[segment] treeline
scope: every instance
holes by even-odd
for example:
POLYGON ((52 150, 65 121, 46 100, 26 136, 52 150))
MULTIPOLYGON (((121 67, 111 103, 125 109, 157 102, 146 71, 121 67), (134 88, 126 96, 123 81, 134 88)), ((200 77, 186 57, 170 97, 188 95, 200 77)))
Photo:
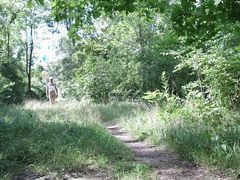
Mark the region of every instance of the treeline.
POLYGON ((87 11, 87 6, 75 5, 66 2, 64 11, 59 12, 62 2, 55 0, 53 8, 53 14, 58 21, 62 20, 69 24, 69 39, 62 44, 68 55, 63 61, 56 66, 56 71, 60 78, 64 96, 80 98, 78 97, 87 96, 99 102, 113 99, 136 98, 141 97, 147 91, 163 90, 162 73, 165 72, 168 80, 169 94, 176 95, 182 98, 191 92, 199 93, 203 98, 216 102, 220 105, 231 108, 239 108, 240 100, 239 80, 240 76, 239 37, 239 3, 235 1, 198 1, 194 2, 184 1, 173 1, 169 4, 165 1, 157 1, 151 4, 147 2, 114 2, 92 4, 91 9, 87 11), (99 10, 103 7, 103 13, 99 10))
POLYGON ((34 46, 34 31, 40 23, 50 22, 52 17, 58 22, 65 25, 70 37, 61 39, 59 50, 65 54, 64 58, 55 64, 54 68, 50 68, 49 73, 57 77, 63 97, 72 97, 79 98, 86 96, 98 102, 107 102, 113 99, 139 99, 148 91, 163 90, 164 83, 161 78, 164 72, 168 83, 168 93, 183 98, 190 92, 200 93, 203 98, 214 101, 221 105, 231 108, 239 108, 240 97, 239 82, 240 75, 239 44, 239 32, 240 26, 238 22, 240 18, 239 3, 233 0, 229 1, 222 0, 214 1, 173 1, 169 2, 164 0, 144 2, 140 1, 113 1, 106 2, 98 1, 94 2, 87 0, 77 4, 74 0, 64 2, 55 0, 50 3, 37 0, 33 1, 29 0, 24 4, 13 3, 9 2, 1 4, 1 28, 0 37, 1 59, 1 79, 0 98, 6 102, 21 101, 26 97, 41 97, 43 93, 42 87, 44 80, 42 74, 44 67, 32 68, 34 62, 32 53, 34 46), (44 16, 42 12, 49 10, 50 7, 51 15, 44 16), (24 40, 21 36, 26 36, 24 40))
MULTIPOLYGON (((166 19, 159 17, 155 20, 150 20, 140 17, 136 14, 132 14, 127 16, 123 15, 110 19, 101 17, 94 25, 87 25, 88 29, 80 34, 78 40, 75 40, 74 45, 70 46, 68 51, 68 55, 56 68, 55 73, 59 75, 58 78, 62 80, 62 90, 65 90, 64 95, 71 97, 73 96, 78 97, 86 96, 100 102, 102 101, 107 102, 114 98, 119 100, 133 98, 133 99, 141 97, 143 93, 149 90, 153 91, 162 87, 161 78, 161 72, 166 71, 171 78, 170 83, 172 93, 182 95, 180 87, 188 82, 193 76, 188 77, 187 74, 180 72, 173 73, 174 67, 180 62, 174 51, 181 46, 170 25, 166 24, 166 19), (156 22, 162 19, 165 22, 156 22)), ((185 71, 191 71, 187 69, 185 71)))
POLYGON ((51 21, 51 18, 46 15, 48 13, 42 13, 48 10, 46 6, 41 6, 34 2, 20 1, 1 1, 0 6, 0 102, 7 103, 20 103, 26 99, 39 98, 43 97, 43 81, 45 84, 45 79, 41 75, 44 69, 40 64, 36 65, 37 58, 34 53, 35 49, 38 45, 36 41, 37 37, 36 31, 39 25, 51 21))

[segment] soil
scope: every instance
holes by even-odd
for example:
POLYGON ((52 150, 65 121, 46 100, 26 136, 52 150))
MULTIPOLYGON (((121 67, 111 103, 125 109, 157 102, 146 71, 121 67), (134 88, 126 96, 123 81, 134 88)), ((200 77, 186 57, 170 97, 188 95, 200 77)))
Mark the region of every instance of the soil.
POLYGON ((42 174, 37 174, 34 172, 26 171, 17 176, 12 180, 110 180, 113 178, 109 175, 110 173, 106 171, 102 171, 94 168, 85 168, 87 169, 82 169, 77 171, 69 172, 63 172, 63 174, 56 173, 52 172, 44 175, 42 174))
POLYGON ((135 154, 136 160, 142 163, 148 164, 154 168, 155 174, 155 179, 164 180, 231 180, 235 178, 227 177, 221 173, 215 174, 209 171, 207 168, 198 166, 195 164, 179 160, 175 154, 164 149, 160 149, 155 146, 150 145, 146 142, 140 141, 136 139, 129 133, 122 130, 118 125, 114 124, 109 124, 111 125, 106 125, 107 129, 117 138, 126 144, 133 152, 135 154))
MULTIPOLYGON (((111 134, 123 142, 128 147, 132 150, 135 156, 136 161, 140 163, 147 164, 153 167, 154 171, 153 177, 149 177, 149 180, 153 179, 154 180, 233 180, 238 178, 226 177, 223 173, 216 173, 210 172, 207 168, 199 166, 193 163, 188 162, 179 160, 176 155, 168 150, 151 145, 146 142, 135 139, 132 135, 128 132, 123 131, 118 125, 114 124, 107 124, 106 127, 111 134)), ((14 178, 14 180, 52 180, 52 179, 56 180, 60 179, 65 180, 109 180, 113 179, 109 172, 97 170, 93 167, 94 168, 88 168, 77 171, 71 172, 63 172, 63 176, 56 173, 51 173, 44 175, 33 173, 27 171, 14 178)))

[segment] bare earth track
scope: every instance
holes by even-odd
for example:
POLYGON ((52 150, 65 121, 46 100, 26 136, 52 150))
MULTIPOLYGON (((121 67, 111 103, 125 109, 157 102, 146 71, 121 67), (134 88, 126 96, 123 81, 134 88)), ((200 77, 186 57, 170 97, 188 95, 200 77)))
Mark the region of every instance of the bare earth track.
MULTIPOLYGON (((154 169, 154 173, 153 177, 149 177, 149 180, 153 179, 154 180, 236 180, 233 178, 226 177, 220 174, 217 175, 210 172, 204 167, 200 167, 191 163, 178 160, 177 156, 175 154, 148 144, 145 142, 137 140, 133 138, 130 133, 123 131, 118 125, 114 124, 105 124, 107 130, 114 136, 120 140, 128 147, 132 150, 135 155, 136 161, 141 163, 151 165, 154 169)), ((63 172, 63 176, 59 177, 59 175, 54 173, 50 173, 46 175, 38 175, 27 171, 16 177, 12 179, 16 180, 57 180, 61 179, 66 180, 108 180, 115 179, 107 171, 103 171, 97 170, 93 168, 88 168, 73 172, 63 172)))
POLYGON ((176 155, 167 151, 162 149, 158 149, 154 146, 149 145, 145 142, 140 141, 133 138, 130 133, 123 131, 119 126, 115 124, 106 125, 107 129, 117 138, 126 144, 134 153, 137 161, 148 164, 154 167, 156 174, 154 179, 165 180, 229 180, 233 178, 228 178, 221 175, 216 175, 211 173, 206 169, 202 167, 199 167, 191 163, 180 161, 177 159, 176 155))

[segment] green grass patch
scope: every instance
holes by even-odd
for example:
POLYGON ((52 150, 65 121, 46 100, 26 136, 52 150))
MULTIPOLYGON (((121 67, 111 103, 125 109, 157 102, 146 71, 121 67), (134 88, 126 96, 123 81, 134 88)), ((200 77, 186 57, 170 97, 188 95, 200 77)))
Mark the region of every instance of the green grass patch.
POLYGON ((106 122, 119 122, 119 119, 127 119, 133 115, 136 111, 136 109, 142 108, 141 109, 142 111, 146 110, 143 108, 141 103, 127 102, 120 102, 114 101, 106 104, 99 104, 97 105, 101 115, 101 119, 106 122))
POLYGON ((170 147, 177 151, 180 156, 184 158, 206 164, 215 166, 222 170, 232 170, 236 172, 240 172, 240 116, 237 112, 233 112, 226 110, 222 109, 216 114, 212 114, 210 109, 206 114, 200 110, 196 110, 193 114, 190 109, 183 108, 182 110, 184 115, 177 119, 169 119, 169 121, 163 129, 164 134, 163 139, 170 147))
POLYGON ((205 107, 197 108, 188 104, 182 105, 172 103, 165 106, 149 106, 143 103, 123 102, 118 103, 114 102, 106 104, 95 104, 87 101, 75 102, 60 102, 55 106, 49 109, 48 104, 30 101, 23 106, 2 106, 0 113, 0 178, 10 179, 25 171, 27 171, 45 174, 49 172, 55 172, 62 173, 92 167, 100 171, 105 169, 113 178, 120 179, 147 179, 153 175, 152 168, 136 162, 132 153, 124 144, 115 138, 101 125, 101 121, 108 122, 117 122, 127 130, 131 131, 140 139, 150 141, 155 144, 161 146, 163 145, 177 152, 180 158, 186 159, 201 164, 205 164, 226 171, 240 172, 240 117, 239 113, 222 108, 205 107))
MULTIPOLYGON (((93 166, 97 169, 103 169, 109 171, 114 178, 128 173, 135 172, 137 168, 143 166, 135 163, 133 154, 125 145, 115 138, 99 123, 101 119, 101 115, 96 105, 89 102, 62 102, 51 108, 48 107, 48 104, 37 102, 29 102, 24 106, 2 107, 0 111, 1 122, 0 129, 0 178, 11 179, 25 171, 34 172, 44 174, 51 172, 57 172, 62 175, 65 171, 67 172, 81 169, 89 166, 93 166)), ((144 168, 144 172, 149 170, 144 168)))
MULTIPOLYGON (((162 104, 158 106, 149 106, 140 103, 134 104, 128 102, 120 106, 112 105, 117 113, 117 118, 110 118, 119 123, 125 129, 134 133, 136 137, 142 140, 147 140, 159 146, 164 146, 175 151, 179 156, 181 158, 201 164, 207 165, 214 168, 217 168, 226 172, 233 172, 237 173, 240 172, 240 116, 239 112, 231 111, 221 107, 217 108, 206 104, 195 102, 197 104, 180 104, 177 102, 171 101, 170 103, 162 104), (131 111, 124 112, 121 107, 127 108, 127 105, 131 111)), ((106 109, 111 109, 111 104, 101 105, 106 109)), ((111 112, 107 112, 108 115, 111 112)))

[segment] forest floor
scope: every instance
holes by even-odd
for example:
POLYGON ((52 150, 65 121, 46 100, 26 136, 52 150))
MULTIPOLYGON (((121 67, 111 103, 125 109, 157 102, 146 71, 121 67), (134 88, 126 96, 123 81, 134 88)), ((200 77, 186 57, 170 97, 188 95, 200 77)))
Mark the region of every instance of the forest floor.
POLYGON ((197 180, 229 180, 234 178, 225 177, 225 175, 217 173, 211 173, 208 169, 204 167, 200 167, 193 163, 188 162, 179 160, 176 155, 172 152, 168 151, 163 148, 161 148, 151 145, 146 142, 136 139, 128 132, 123 131, 117 124, 107 124, 106 127, 113 135, 124 143, 128 147, 134 152, 137 161, 142 163, 147 164, 154 168, 154 173, 153 178, 149 178, 151 179, 168 180, 172 179, 173 180, 188 180, 192 179, 197 180))

